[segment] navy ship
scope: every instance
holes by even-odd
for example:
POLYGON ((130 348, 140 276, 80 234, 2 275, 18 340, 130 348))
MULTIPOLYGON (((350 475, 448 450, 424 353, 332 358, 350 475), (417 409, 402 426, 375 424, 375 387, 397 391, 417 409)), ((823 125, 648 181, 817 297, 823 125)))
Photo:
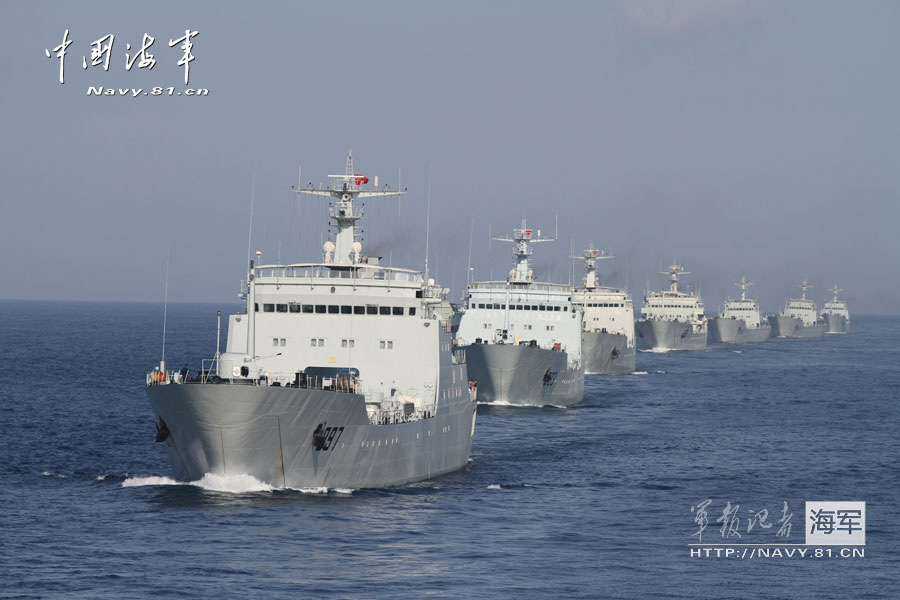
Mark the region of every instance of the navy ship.
POLYGON ((271 486, 300 489, 385 487, 426 479, 462 468, 468 461, 475 426, 476 408, 463 353, 452 353, 452 311, 444 289, 418 271, 381 265, 378 257, 365 255, 356 223, 363 215, 359 199, 396 195, 403 192, 364 187, 369 179, 354 172, 352 156, 348 156, 344 175, 331 175, 331 187, 297 189, 299 193, 333 199, 328 212, 337 234, 324 243, 322 258, 313 262, 265 265, 252 261, 240 297, 247 303, 244 311, 229 316, 226 351, 205 362, 197 377, 167 370, 164 361, 146 376, 146 390, 157 419, 157 441, 165 444, 175 475, 186 482, 201 479, 205 474, 248 475, 271 486))
POLYGON ((823 337, 826 326, 824 321, 818 317, 816 304, 807 298, 806 292, 811 286, 805 278, 800 285, 802 292, 800 299, 788 299, 782 312, 777 315, 772 315, 768 317, 772 330, 772 336, 779 338, 814 339, 823 337))
POLYGON ((659 273, 670 276, 670 289, 659 292, 647 292, 644 297, 644 305, 641 310, 643 317, 636 321, 635 330, 638 350, 666 351, 671 350, 702 350, 706 348, 708 336, 708 325, 701 297, 692 292, 686 293, 678 290, 678 279, 680 275, 688 274, 681 265, 674 264, 659 273))
POLYGON ((833 299, 824 303, 822 315, 826 325, 826 333, 849 333, 850 329, 850 315, 846 302, 838 299, 838 292, 841 291, 836 284, 833 289, 833 299))
POLYGON ((582 335, 583 311, 573 303, 572 286, 536 281, 530 265, 531 244, 552 241, 556 238, 545 238, 527 226, 524 217, 521 228, 515 229, 512 235, 492 238, 514 243, 515 266, 504 281, 477 282, 469 284, 457 334, 458 352, 465 352, 469 377, 477 382, 478 401, 488 403, 567 406, 583 401, 584 392, 584 367, 582 359, 582 335))
POLYGON ((633 302, 626 291, 600 285, 596 270, 596 260, 614 258, 590 246, 582 255, 571 257, 584 260, 585 270, 582 287, 574 292, 572 301, 584 311, 582 339, 582 351, 584 359, 585 371, 586 375, 619 375, 632 373, 635 369, 635 342, 633 302))
POLYGON ((761 342, 767 340, 771 334, 771 327, 766 319, 762 318, 757 300, 746 298, 746 288, 753 284, 742 276, 741 282, 736 284, 741 290, 741 296, 739 300, 726 299, 724 310, 716 317, 709 320, 709 342, 714 343, 732 343, 761 342))

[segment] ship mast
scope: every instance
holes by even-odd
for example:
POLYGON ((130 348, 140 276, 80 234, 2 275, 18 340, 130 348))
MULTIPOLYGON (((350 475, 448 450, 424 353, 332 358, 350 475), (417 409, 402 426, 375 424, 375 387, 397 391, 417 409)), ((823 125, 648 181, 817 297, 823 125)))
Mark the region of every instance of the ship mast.
POLYGON ((670 291, 673 293, 679 293, 678 288, 678 276, 681 275, 688 274, 691 272, 684 271, 682 266, 678 264, 673 264, 659 274, 670 275, 670 291))
POLYGON ((529 284, 533 282, 533 273, 530 267, 530 258, 532 251, 530 247, 531 243, 556 241, 557 237, 549 238, 541 237, 540 230, 535 231, 527 228, 525 216, 523 217, 521 227, 513 230, 513 235, 495 236, 490 239, 501 241, 506 241, 514 243, 514 256, 516 260, 516 266, 510 273, 507 281, 516 284, 529 284))
POLYGON ((747 276, 742 276, 741 282, 734 284, 741 288, 741 300, 744 301, 746 300, 746 288, 753 284, 745 278, 747 276))
POLYGON ((808 283, 807 279, 804 279, 800 285, 802 292, 801 300, 807 300, 807 296, 806 295, 807 289, 813 287, 812 285, 808 284, 808 283))
POLYGON ((833 302, 835 303, 839 302, 838 297, 838 292, 843 290, 837 287, 839 286, 835 285, 832 289, 834 294, 833 298, 833 302))
MULTIPOLYGON (((334 180, 331 187, 324 189, 305 188, 295 189, 296 193, 335 198, 335 202, 329 206, 329 217, 334 220, 337 226, 334 242, 329 241, 324 244, 324 262, 339 265, 359 265, 362 247, 357 235, 355 223, 363 217, 363 205, 355 206, 354 201, 362 198, 406 195, 406 191, 380 190, 364 190, 359 187, 368 182, 368 177, 354 173, 352 151, 348 153, 345 175, 327 175, 330 179, 334 180)), ((377 186, 378 177, 375 181, 377 186)))
POLYGON ((583 251, 583 256, 569 256, 573 259, 580 259, 585 261, 585 275, 583 279, 583 289, 590 291, 595 290, 599 285, 599 279, 596 273, 596 261, 598 260, 614 258, 614 255, 607 255, 601 250, 594 249, 591 242, 589 249, 583 251))

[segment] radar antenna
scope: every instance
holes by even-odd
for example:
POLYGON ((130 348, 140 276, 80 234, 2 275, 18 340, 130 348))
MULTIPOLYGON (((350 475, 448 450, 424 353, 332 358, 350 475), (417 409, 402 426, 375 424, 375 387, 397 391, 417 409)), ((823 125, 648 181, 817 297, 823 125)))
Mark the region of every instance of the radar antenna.
POLYGON ((533 273, 530 268, 530 257, 532 253, 530 243, 549 242, 557 241, 557 237, 550 238, 541 236, 540 230, 536 231, 527 227, 526 220, 523 215, 521 228, 515 229, 511 235, 494 236, 489 239, 515 243, 514 256, 516 260, 516 266, 509 274, 508 282, 518 284, 527 284, 533 282, 533 273))
POLYGON ((361 198, 399 196, 406 194, 406 190, 388 190, 366 189, 361 187, 369 182, 369 177, 354 172, 352 151, 349 151, 347 159, 345 173, 341 175, 327 175, 332 181, 331 187, 316 189, 311 184, 306 188, 295 188, 296 193, 335 198, 335 202, 329 205, 329 217, 335 221, 337 228, 333 244, 330 240, 325 244, 330 246, 325 253, 325 262, 331 262, 337 265, 353 265, 359 263, 361 246, 356 229, 356 222, 363 217, 363 206, 355 207, 354 201, 361 198))

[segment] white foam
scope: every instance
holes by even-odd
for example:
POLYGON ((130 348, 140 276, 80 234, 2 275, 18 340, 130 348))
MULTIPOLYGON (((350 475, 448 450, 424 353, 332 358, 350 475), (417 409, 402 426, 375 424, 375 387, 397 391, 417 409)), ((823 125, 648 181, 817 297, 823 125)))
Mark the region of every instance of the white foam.
POLYGON ((353 489, 345 488, 335 488, 333 491, 338 494, 351 495, 354 491, 353 489))
POLYGON ((288 488, 305 494, 309 494, 320 495, 328 493, 328 487, 314 487, 310 488, 288 488))
POLYGON ((663 348, 655 347, 655 348, 639 350, 640 352, 659 353, 666 353, 670 352, 670 348, 663 348))
POLYGON ((122 482, 122 487, 160 486, 161 485, 191 485, 189 484, 184 484, 167 477, 150 476, 148 477, 129 477, 122 482))
POLYGON ((266 492, 274 490, 273 486, 262 482, 251 476, 246 474, 226 475, 221 475, 206 473, 202 479, 191 484, 207 490, 234 493, 245 493, 266 491, 266 492))
POLYGON ((129 477, 122 482, 122 487, 161 486, 183 485, 199 487, 206 490, 239 494, 274 490, 273 486, 264 483, 247 474, 221 475, 207 473, 202 479, 191 482, 180 482, 168 477, 151 476, 147 477, 129 477))
POLYGON ((54 473, 49 471, 45 471, 41 474, 44 476, 49 477, 66 478, 67 476, 59 474, 54 473))
POLYGON ((667 374, 667 371, 663 370, 657 370, 656 373, 659 374, 667 374))
POLYGON ((502 489, 501 485, 499 484, 489 484, 486 489, 496 490, 498 489, 502 489))
POLYGON ((741 353, 744 351, 740 350, 732 350, 733 353, 741 353))
POLYGON ((103 481, 112 474, 110 473, 105 473, 105 474, 97 476, 96 479, 96 481, 103 481))
POLYGON ((630 374, 635 375, 646 375, 649 373, 645 371, 635 371, 630 374))

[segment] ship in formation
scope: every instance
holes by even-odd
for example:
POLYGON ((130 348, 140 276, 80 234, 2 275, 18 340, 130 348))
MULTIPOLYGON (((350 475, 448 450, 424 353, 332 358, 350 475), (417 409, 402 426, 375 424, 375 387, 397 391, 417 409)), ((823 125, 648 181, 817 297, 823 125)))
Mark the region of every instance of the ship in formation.
POLYGON ((834 294, 832 299, 824 303, 822 314, 826 327, 825 333, 849 333, 850 329, 850 315, 846 302, 838 299, 838 292, 841 291, 836 284, 832 289, 834 294))
POLYGON ((678 277, 687 273, 680 264, 674 264, 659 273, 669 276, 670 286, 668 290, 657 292, 647 292, 644 297, 644 304, 641 310, 642 317, 635 322, 636 343, 639 350, 655 350, 659 351, 680 350, 702 350, 706 348, 708 337, 708 323, 701 297, 693 292, 681 292, 678 288, 678 277))
POLYGON ((378 257, 364 254, 357 222, 364 215, 359 201, 404 193, 365 185, 369 179, 354 172, 352 156, 348 156, 344 175, 329 175, 331 186, 297 189, 299 193, 332 199, 328 213, 337 234, 324 243, 322 258, 313 262, 262 265, 251 260, 241 295, 246 308, 228 318, 227 351, 206 362, 197 377, 167 371, 164 360, 147 375, 147 394, 157 418, 157 440, 165 444, 175 476, 190 482, 208 474, 245 474, 278 488, 362 488, 391 486, 426 479, 462 468, 467 462, 474 432, 476 407, 463 352, 453 352, 452 308, 446 298, 447 290, 419 271, 382 265, 378 257))
POLYGON ((724 310, 716 317, 709 320, 709 341, 713 343, 732 343, 761 342, 767 340, 771 334, 771 327, 766 319, 762 317, 758 303, 755 299, 747 298, 746 290, 752 283, 742 276, 741 282, 736 284, 742 290, 740 299, 726 299, 724 310))
POLYGON ((536 281, 531 266, 532 244, 553 241, 527 226, 523 217, 521 227, 514 230, 511 236, 499 236, 492 239, 513 243, 515 263, 506 280, 475 282, 468 285, 457 334, 457 353, 464 354, 470 378, 476 381, 478 401, 488 403, 567 406, 583 401, 585 371, 582 356, 582 328, 584 311, 572 303, 572 286, 536 281))
POLYGON ((620 375, 633 373, 635 369, 635 342, 633 302, 627 291, 600 285, 595 262, 602 259, 610 259, 614 256, 604 254, 591 246, 580 256, 571 257, 584 260, 585 272, 581 289, 575 289, 572 302, 583 310, 582 352, 586 375, 620 375))
POLYGON ((805 278, 800 285, 801 291, 801 298, 797 299, 792 298, 788 299, 783 310, 780 314, 769 316, 769 321, 772 328, 772 335, 777 338, 802 339, 809 339, 822 338, 826 328, 825 321, 818 316, 817 307, 815 303, 807 298, 807 290, 812 287, 805 278))

